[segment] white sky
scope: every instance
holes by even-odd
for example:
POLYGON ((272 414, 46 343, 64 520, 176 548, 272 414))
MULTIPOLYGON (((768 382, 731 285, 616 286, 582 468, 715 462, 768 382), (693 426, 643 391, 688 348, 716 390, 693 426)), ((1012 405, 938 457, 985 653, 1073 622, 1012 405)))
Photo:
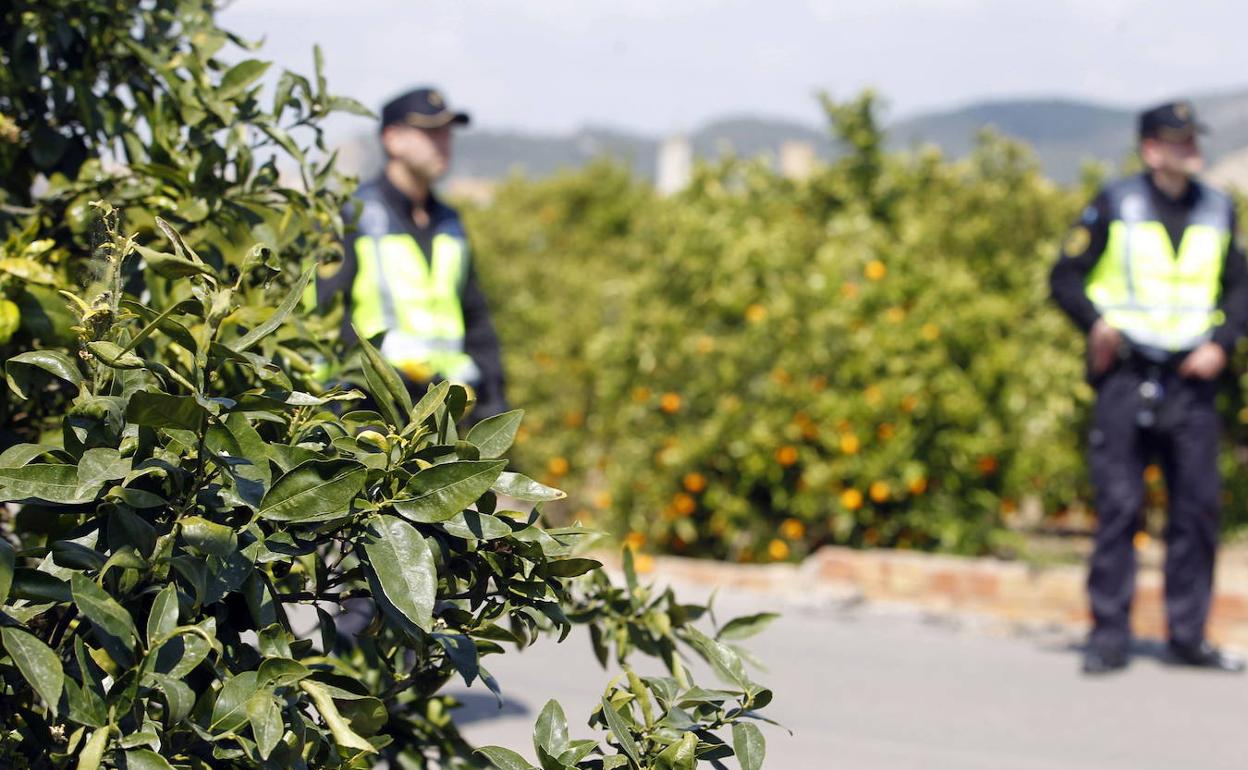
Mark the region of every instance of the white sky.
MULTIPOLYGON (((310 75, 313 42, 324 47, 331 90, 356 97, 375 110, 389 97, 416 84, 440 84, 454 105, 471 111, 476 128, 568 132, 589 123, 659 133, 690 130, 717 116, 748 113, 821 121, 814 95, 820 88, 844 98, 869 85, 877 88, 887 100, 892 118, 992 97, 1065 96, 1133 106, 1182 94, 1248 86, 1248 4, 1205 0, 902 0, 504 0, 234 0, 218 17, 224 26, 249 38, 266 38, 261 57, 310 75)), ((367 120, 337 123, 335 132, 367 129, 367 120)))

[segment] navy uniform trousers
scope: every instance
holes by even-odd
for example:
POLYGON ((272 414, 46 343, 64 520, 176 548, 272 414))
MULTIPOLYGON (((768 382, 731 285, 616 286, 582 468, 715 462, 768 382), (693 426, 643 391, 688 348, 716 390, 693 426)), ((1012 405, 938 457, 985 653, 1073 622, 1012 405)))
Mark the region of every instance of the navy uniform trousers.
POLYGON ((1218 536, 1221 483, 1218 465, 1220 422, 1214 406, 1215 382, 1180 379, 1174 367, 1146 364, 1133 358, 1122 362, 1095 383, 1097 395, 1089 444, 1089 457, 1098 523, 1088 582, 1094 625, 1090 643, 1112 649, 1124 649, 1130 640, 1129 616, 1134 590, 1136 561, 1133 539, 1141 524, 1145 495, 1144 468, 1156 460, 1163 471, 1169 502, 1166 532, 1165 595, 1170 640, 1177 643, 1196 643, 1202 640, 1211 602, 1214 562, 1218 536), (1150 386, 1141 393, 1141 385, 1151 380, 1160 385, 1160 397, 1149 403, 1150 386))

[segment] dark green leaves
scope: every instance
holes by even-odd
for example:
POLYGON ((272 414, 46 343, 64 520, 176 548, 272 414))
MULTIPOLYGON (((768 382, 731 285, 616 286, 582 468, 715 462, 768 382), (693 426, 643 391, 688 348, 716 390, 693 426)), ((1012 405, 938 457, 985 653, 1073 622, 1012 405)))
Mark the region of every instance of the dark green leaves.
POLYGON ((19 629, 6 627, 0 630, 0 638, 3 642, 5 651, 12 657, 22 674, 44 701, 50 711, 56 715, 64 681, 62 664, 57 655, 43 642, 31 634, 19 629))
POLYGON ((365 542, 365 551, 368 557, 368 567, 376 577, 377 583, 389 604, 407 620, 426 633, 432 631, 432 611, 436 597, 437 575, 432 553, 424 538, 409 524, 393 516, 373 516, 370 520, 365 542))
POLYGON ((139 392, 132 396, 126 409, 125 418, 131 423, 156 428, 167 428, 186 430, 199 433, 209 412, 192 396, 178 396, 157 392, 139 392))
POLYGON ((448 520, 473 503, 493 485, 506 465, 506 461, 462 461, 439 465, 420 471, 411 480, 404 491, 410 496, 394 501, 394 507, 399 513, 410 520, 422 523, 434 523, 448 520))
POLYGON ((497 493, 509 496, 519 500, 531 502, 547 502, 563 499, 567 496, 563 491, 541 484, 519 473, 505 472, 500 474, 491 488, 497 493))
POLYGON ((382 414, 391 425, 397 428, 405 427, 413 410, 413 406, 410 395, 395 369, 382 357, 380 353, 363 335, 359 335, 359 344, 364 354, 363 367, 366 380, 382 414))
POLYGON ((230 68, 223 77, 217 94, 222 98, 234 97, 250 86, 261 77, 270 67, 272 63, 254 59, 247 59, 230 68))
POLYGON ((63 352, 52 350, 39 350, 20 353, 9 358, 5 363, 5 371, 6 381, 15 394, 24 399, 29 397, 26 391, 34 382, 34 371, 40 371, 78 387, 83 384, 83 377, 75 361, 63 352))
POLYGON ((362 491, 367 470, 361 463, 345 460, 308 460, 298 465, 276 480, 262 501, 259 515, 265 519, 298 523, 323 521, 350 515, 352 502, 362 491))
POLYGON ((748 722, 739 722, 734 724, 732 729, 733 739, 733 749, 742 770, 758 770, 762 767, 765 751, 765 739, 758 727, 748 722))
POLYGON ((265 337, 273 333, 291 313, 301 300, 305 288, 314 274, 314 270, 310 269, 303 273, 271 316, 229 346, 236 352, 242 352, 247 350, 265 337))
POLYGON ((465 438, 468 442, 479 448, 481 459, 491 459, 500 457, 510 448, 523 417, 523 410, 513 410, 487 418, 474 426, 465 438))
POLYGON ((643 766, 640 756, 640 752, 627 721, 615 708, 605 696, 601 701, 602 714, 609 728, 614 735, 616 742, 630 759, 639 767, 643 766))
POLYGON ((124 608, 94 582, 84 576, 75 574, 71 578, 71 589, 73 598, 82 613, 98 627, 114 636, 132 640, 138 637, 132 618, 124 608))
POLYGON ((6 602, 13 581, 15 566, 15 552, 7 540, 0 538, 0 607, 6 602))
POLYGON ((735 618, 724 625, 717 635, 716 639, 725 640, 742 640, 754 636, 762 631, 780 616, 775 613, 765 612, 752 615, 735 618))
POLYGON ((54 504, 79 504, 94 500, 97 490, 84 490, 79 487, 77 470, 75 466, 33 463, 17 468, 0 468, 0 494, 4 501, 36 500, 54 504))

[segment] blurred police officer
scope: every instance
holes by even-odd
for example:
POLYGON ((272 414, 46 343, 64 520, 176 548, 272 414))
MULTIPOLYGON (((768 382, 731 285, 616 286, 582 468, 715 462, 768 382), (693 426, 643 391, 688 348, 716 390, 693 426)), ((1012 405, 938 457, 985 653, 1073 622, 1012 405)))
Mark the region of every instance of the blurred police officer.
POLYGON ((1211 646, 1205 637, 1219 527, 1220 489, 1218 458, 1220 423, 1214 404, 1216 381, 1245 326, 1248 309, 1248 266, 1236 239, 1236 220, 1230 198, 1195 179, 1203 165, 1196 135, 1201 129, 1188 102, 1177 102, 1152 108, 1139 116, 1139 152, 1147 171, 1104 187, 1066 238, 1061 255, 1050 276, 1054 299, 1088 336, 1088 374, 1097 394, 1088 454, 1099 523, 1087 581, 1094 624, 1084 658, 1084 671, 1099 674, 1126 666, 1130 639, 1129 618, 1136 566, 1133 539, 1142 524, 1145 467, 1154 460, 1160 462, 1169 495, 1165 589, 1170 652, 1178 662, 1219 670, 1243 671, 1244 660, 1211 646))
POLYGON ((470 257, 470 251, 458 213, 435 195, 432 187, 450 168, 453 128, 469 124, 468 114, 451 110, 441 92, 424 86, 403 94, 383 106, 380 139, 387 159, 380 177, 357 190, 357 217, 349 217, 343 265, 331 276, 318 278, 317 303, 325 307, 338 292, 344 295, 345 307, 342 336, 347 343, 355 341, 353 326, 370 341, 380 337, 380 353, 401 372, 413 396, 419 396, 430 383, 444 379, 473 386, 478 400, 470 418, 475 422, 507 409, 498 339, 470 257))

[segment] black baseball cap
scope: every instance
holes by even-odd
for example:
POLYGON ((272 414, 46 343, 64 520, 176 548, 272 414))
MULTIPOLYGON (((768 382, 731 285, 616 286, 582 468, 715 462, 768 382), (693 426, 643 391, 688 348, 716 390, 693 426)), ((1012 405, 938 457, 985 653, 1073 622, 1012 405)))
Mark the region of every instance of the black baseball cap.
POLYGON ((420 128, 438 128, 449 125, 468 125, 471 117, 466 113, 451 110, 444 96, 434 87, 420 87, 407 92, 393 99, 384 105, 381 116, 381 127, 399 124, 420 128))
POLYGON ((1189 101, 1177 101, 1156 106, 1140 113, 1138 123, 1139 139, 1153 138, 1171 141, 1184 141, 1193 138, 1197 133, 1207 133, 1207 127, 1196 120, 1195 112, 1189 101))

